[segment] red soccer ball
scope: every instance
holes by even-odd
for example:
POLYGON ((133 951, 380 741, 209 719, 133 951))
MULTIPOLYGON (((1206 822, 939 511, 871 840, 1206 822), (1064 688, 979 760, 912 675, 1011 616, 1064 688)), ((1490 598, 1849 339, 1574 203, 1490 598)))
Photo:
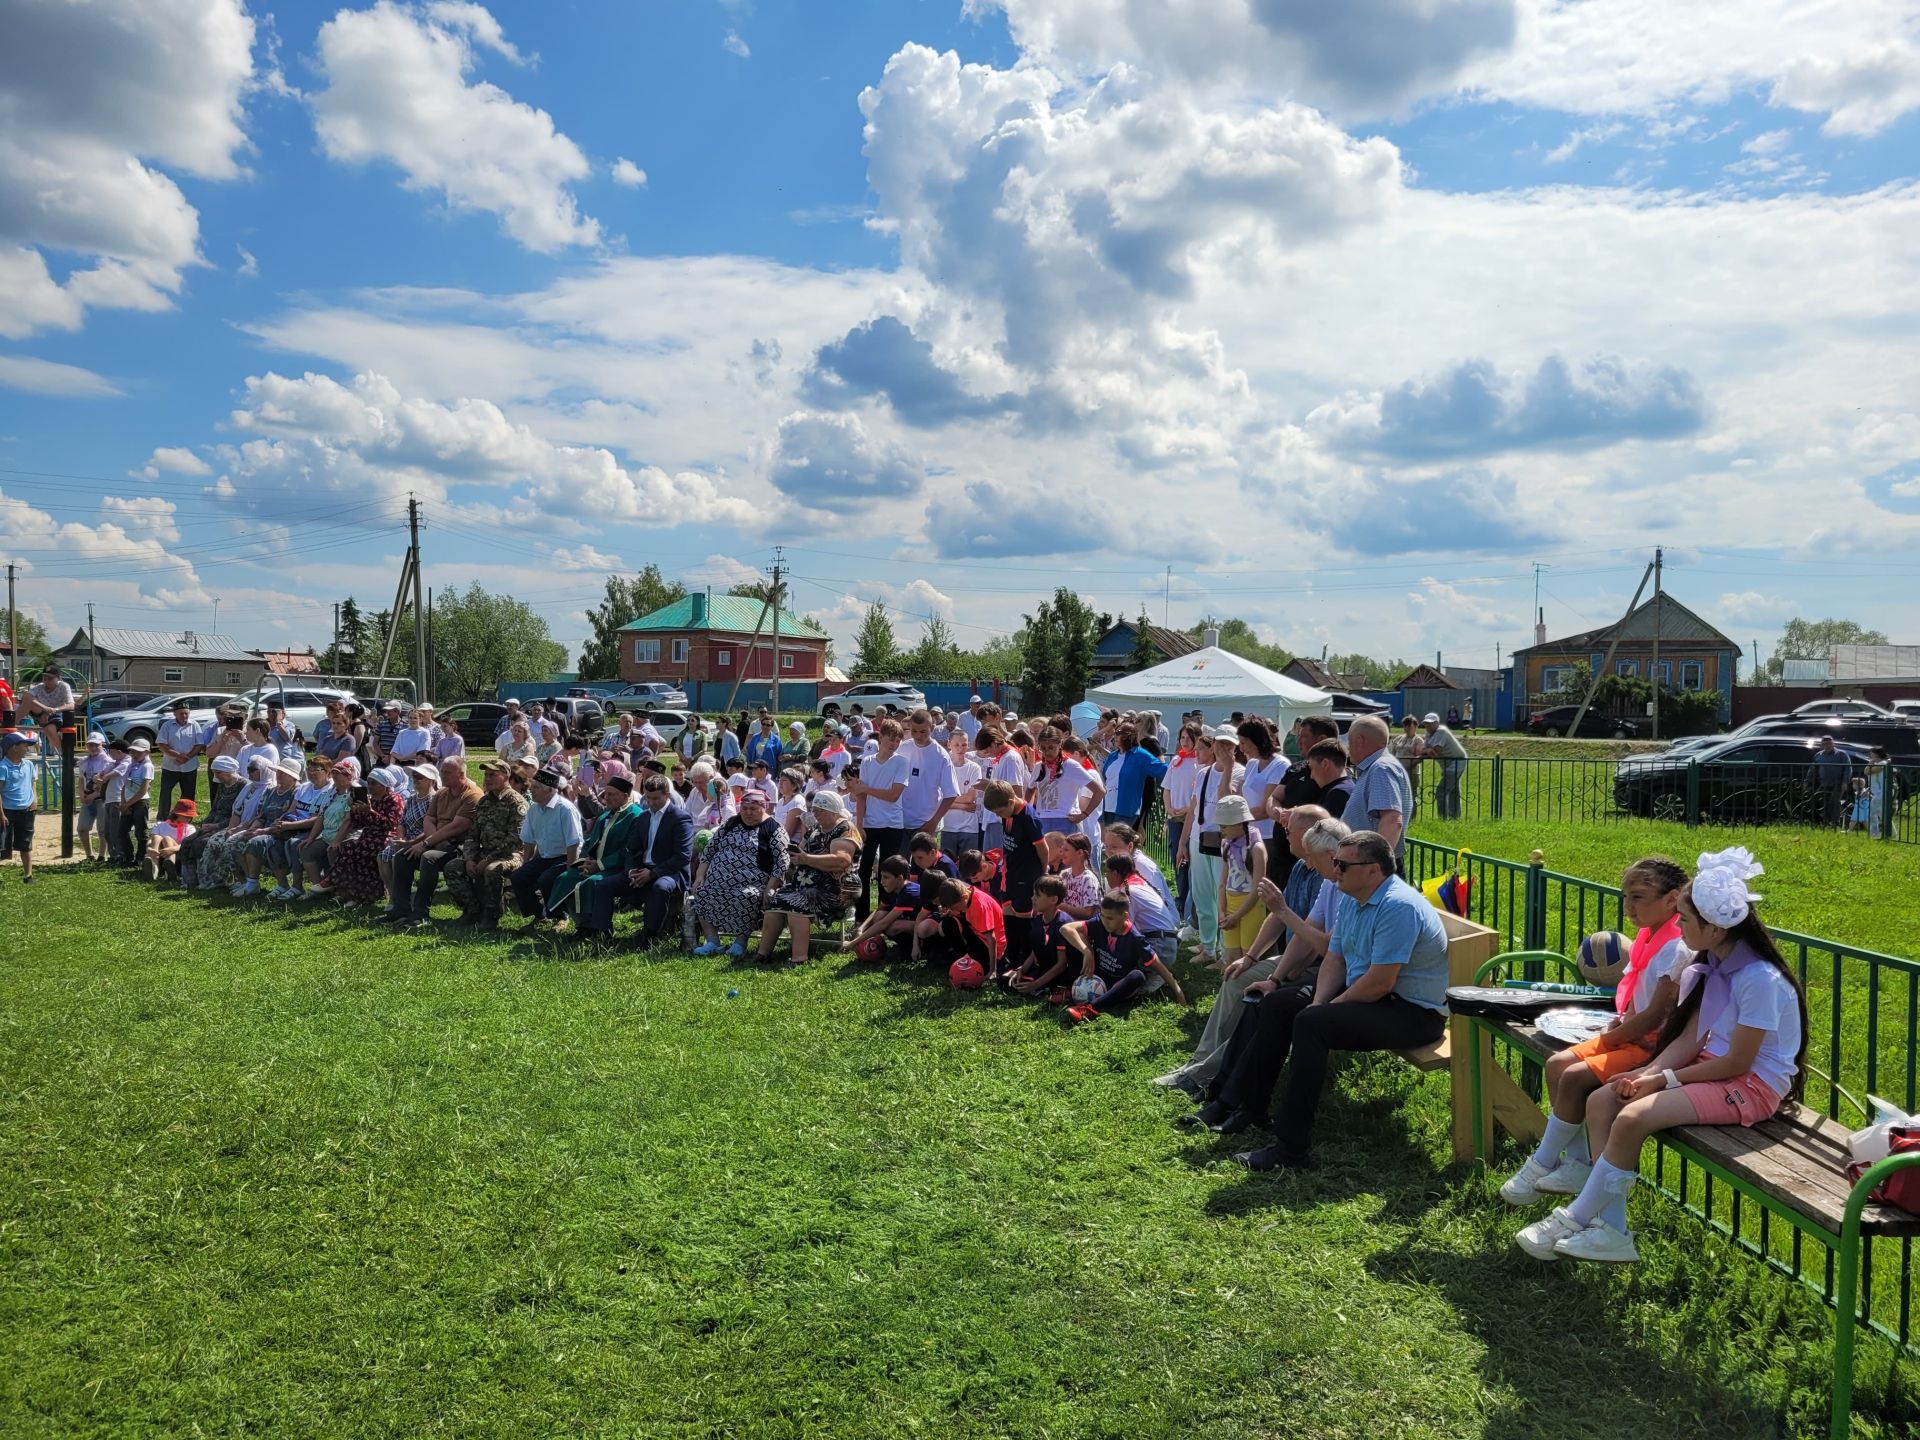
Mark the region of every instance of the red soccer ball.
POLYGON ((856 958, 863 962, 876 963, 886 960, 887 942, 884 937, 877 935, 870 935, 861 939, 854 947, 856 958))
POLYGON ((949 969, 950 984, 956 989, 979 989, 984 985, 987 977, 985 969, 979 961, 969 956, 963 956, 952 963, 949 969))

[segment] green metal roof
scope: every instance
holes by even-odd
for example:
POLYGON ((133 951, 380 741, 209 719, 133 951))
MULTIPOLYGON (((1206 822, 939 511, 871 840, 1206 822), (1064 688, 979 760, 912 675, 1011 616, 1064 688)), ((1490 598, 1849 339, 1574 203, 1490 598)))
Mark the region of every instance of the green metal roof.
MULTIPOLYGON (((668 631, 708 631, 751 635, 759 625, 770 638, 773 632, 771 617, 762 622, 763 602, 755 597, 688 595, 620 627, 623 632, 668 631)), ((779 627, 781 635, 825 639, 827 633, 819 626, 782 608, 779 613, 779 627)))

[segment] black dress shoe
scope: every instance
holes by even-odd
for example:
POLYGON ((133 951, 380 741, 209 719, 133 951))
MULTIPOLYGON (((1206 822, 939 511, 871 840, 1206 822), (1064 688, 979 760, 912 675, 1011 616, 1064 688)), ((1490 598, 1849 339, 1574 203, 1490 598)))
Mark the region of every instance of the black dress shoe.
POLYGON ((1211 1128, 1221 1123, 1234 1113, 1230 1107, 1215 1099, 1197 1111, 1177 1118, 1175 1122, 1180 1128, 1191 1129, 1211 1128))
POLYGON ((1249 1169, 1256 1172, 1265 1172, 1277 1169, 1303 1170, 1311 1167, 1309 1158, 1306 1154, 1275 1144, 1255 1150, 1237 1154, 1235 1158, 1249 1169))
POLYGON ((1237 1110, 1208 1127, 1217 1133, 1225 1135, 1237 1134, 1254 1127, 1263 1118, 1248 1110, 1237 1110))

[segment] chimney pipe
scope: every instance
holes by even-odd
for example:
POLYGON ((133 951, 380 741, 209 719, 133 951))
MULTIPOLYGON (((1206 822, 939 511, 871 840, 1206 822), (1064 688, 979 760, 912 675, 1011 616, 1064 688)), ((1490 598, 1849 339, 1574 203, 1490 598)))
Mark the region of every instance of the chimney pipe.
POLYGON ((1536 646, 1545 645, 1547 638, 1547 631, 1544 622, 1544 609, 1542 606, 1537 612, 1534 642, 1536 646))
POLYGON ((1203 630, 1203 646, 1217 648, 1219 643, 1219 629, 1210 627, 1203 630))

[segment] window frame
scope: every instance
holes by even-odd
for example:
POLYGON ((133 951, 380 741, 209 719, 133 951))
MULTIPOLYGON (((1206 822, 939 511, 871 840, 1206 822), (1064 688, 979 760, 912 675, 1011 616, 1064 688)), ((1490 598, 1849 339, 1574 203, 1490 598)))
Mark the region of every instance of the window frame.
POLYGON ((636 637, 634 641, 634 664, 660 664, 660 640, 656 637, 636 637))
POLYGON ((162 667, 162 684, 184 684, 184 666, 176 667, 162 667))
POLYGON ((716 666, 720 668, 732 668, 733 651, 731 647, 717 647, 714 653, 716 666))
POLYGON ((683 664, 687 661, 689 642, 684 636, 672 639, 670 649, 671 663, 678 664, 683 664))

